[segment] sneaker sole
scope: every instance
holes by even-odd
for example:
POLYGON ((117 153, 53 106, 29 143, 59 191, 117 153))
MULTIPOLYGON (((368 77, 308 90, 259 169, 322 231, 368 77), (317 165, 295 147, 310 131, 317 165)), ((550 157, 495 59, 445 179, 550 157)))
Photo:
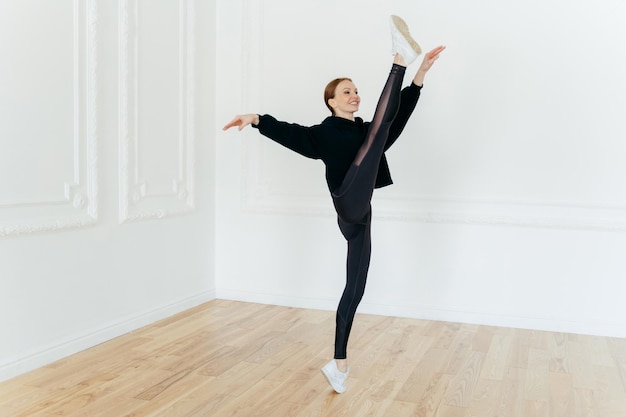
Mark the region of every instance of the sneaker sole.
POLYGON ((422 50, 418 43, 413 39, 409 32, 408 26, 404 20, 398 16, 392 15, 392 20, 394 24, 398 30, 403 36, 407 41, 412 48, 418 55, 422 53, 422 50))

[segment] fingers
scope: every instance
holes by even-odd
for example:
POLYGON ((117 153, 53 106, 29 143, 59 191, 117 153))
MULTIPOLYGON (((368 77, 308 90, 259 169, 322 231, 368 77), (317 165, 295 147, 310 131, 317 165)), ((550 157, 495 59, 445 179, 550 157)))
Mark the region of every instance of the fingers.
POLYGON ((446 47, 442 45, 433 49, 427 53, 427 58, 430 59, 437 59, 439 55, 446 47))
MULTIPOLYGON (((425 55, 419 70, 424 73, 430 70, 436 60, 439 58, 440 54, 447 47, 441 45, 431 50, 425 55)), ((417 85, 421 85, 420 84, 418 79, 417 85)))
POLYGON ((229 129, 235 125, 234 121, 232 121, 230 122, 223 127, 223 131, 225 131, 229 129))
POLYGON ((240 116, 237 116, 230 122, 223 127, 223 131, 225 131, 235 126, 240 126, 238 130, 240 131, 243 127, 242 124, 242 120, 240 116))

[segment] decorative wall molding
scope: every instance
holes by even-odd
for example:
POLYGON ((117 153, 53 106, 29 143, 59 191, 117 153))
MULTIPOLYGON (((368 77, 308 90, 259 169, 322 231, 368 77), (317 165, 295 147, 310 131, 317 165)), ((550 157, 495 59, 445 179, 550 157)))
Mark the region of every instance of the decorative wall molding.
POLYGON ((378 217, 391 220, 410 221, 428 223, 463 224, 497 226, 531 227, 553 229, 620 231, 626 231, 626 208, 620 208, 610 204, 603 205, 599 204, 589 205, 584 203, 570 202, 492 199, 488 200, 416 196, 408 196, 404 198, 385 199, 376 203, 378 217))
POLYGON ((138 131, 138 85, 137 62, 139 53, 138 36, 138 0, 120 0, 120 64, 119 68, 120 126, 119 138, 120 148, 119 182, 120 188, 120 211, 119 215, 121 223, 151 219, 157 219, 189 212, 195 208, 194 172, 195 156, 195 100, 194 96, 195 80, 195 52, 194 2, 190 0, 179 0, 179 55, 171 58, 178 61, 179 77, 178 82, 179 92, 178 137, 171 139, 177 142, 177 154, 171 155, 178 167, 178 175, 165 184, 157 183, 149 178, 141 178, 138 150, 140 135, 138 131))
MULTIPOLYGON (((545 228, 557 229, 592 230, 626 232, 626 206, 608 202, 539 201, 521 198, 474 198, 447 196, 393 195, 386 191, 377 193, 373 203, 375 217, 384 219, 409 222, 545 228)), ((242 157, 242 210, 252 213, 310 216, 336 216, 327 190, 295 190, 282 186, 268 178, 263 168, 265 163, 263 142, 255 139, 259 132, 245 130, 242 157)), ((264 62, 264 1, 245 0, 243 9, 242 42, 244 46, 242 52, 243 83, 242 96, 242 108, 265 108, 258 85, 264 85, 260 76, 266 72, 262 66, 264 62)))
POLYGON ((58 198, 50 199, 43 198, 36 202, 14 202, 0 205, 0 238, 13 237, 38 233, 61 231, 68 229, 90 226, 97 222, 98 214, 98 186, 97 169, 98 165, 97 144, 97 34, 98 12, 96 0, 73 0, 73 77, 74 81, 73 96, 73 178, 69 178, 58 186, 59 194, 58 198))
MULTIPOLYGON (((244 0, 242 7, 243 12, 242 27, 242 43, 248 47, 242 45, 241 68, 243 68, 242 75, 242 108, 253 108, 260 104, 260 94, 254 94, 254 85, 259 86, 261 66, 258 57, 262 56, 263 44, 263 15, 264 0, 244 0)), ((249 137, 257 133, 247 129, 242 132, 244 137, 244 144, 242 148, 242 159, 241 163, 243 182, 241 190, 241 197, 244 211, 255 211, 258 206, 258 202, 262 201, 267 194, 266 185, 261 178, 260 167, 260 158, 258 158, 258 143, 251 141, 249 137)))

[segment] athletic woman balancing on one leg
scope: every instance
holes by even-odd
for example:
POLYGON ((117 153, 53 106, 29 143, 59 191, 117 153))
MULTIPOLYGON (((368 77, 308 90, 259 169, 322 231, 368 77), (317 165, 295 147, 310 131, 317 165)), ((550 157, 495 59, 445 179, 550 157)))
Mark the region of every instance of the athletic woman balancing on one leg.
POLYGON ((391 16, 391 26, 394 61, 371 122, 365 122, 354 114, 359 108, 360 100, 356 87, 349 78, 339 78, 332 81, 325 87, 324 100, 332 115, 324 120, 321 124, 309 127, 279 121, 269 115, 248 114, 236 116, 223 130, 237 126, 240 131, 250 124, 262 134, 296 152, 313 159, 320 159, 326 164, 326 179, 338 217, 339 227, 348 244, 346 285, 337 310, 334 358, 323 367, 322 371, 335 391, 339 393, 344 392, 349 369, 347 362, 347 344, 357 307, 364 293, 371 252, 371 200, 374 188, 386 186, 392 183, 384 152, 394 143, 404 128, 417 103, 426 74, 445 47, 441 45, 427 53, 410 86, 400 90, 406 66, 413 62, 422 51, 410 35, 406 23, 399 17, 391 16))

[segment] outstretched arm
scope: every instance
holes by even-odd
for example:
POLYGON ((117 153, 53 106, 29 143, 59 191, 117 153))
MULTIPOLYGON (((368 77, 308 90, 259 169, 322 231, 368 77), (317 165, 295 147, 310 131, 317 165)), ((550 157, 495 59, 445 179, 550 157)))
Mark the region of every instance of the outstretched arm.
POLYGON ((245 114, 236 116, 233 120, 224 126, 222 130, 227 130, 233 127, 238 127, 239 131, 250 125, 259 130, 261 134, 286 147, 304 156, 315 159, 320 159, 322 156, 318 142, 318 138, 313 131, 314 129, 296 124, 279 121, 269 115, 245 114))
POLYGON ((423 60, 412 82, 418 86, 422 86, 423 84, 426 73, 428 72, 434 63, 439 57, 441 52, 445 50, 445 46, 438 46, 430 51, 425 55, 423 60))
POLYGON ((241 131, 245 127, 251 124, 254 125, 259 125, 259 114, 245 114, 243 115, 238 115, 230 122, 223 127, 224 132, 232 127, 238 126, 238 130, 241 131))

